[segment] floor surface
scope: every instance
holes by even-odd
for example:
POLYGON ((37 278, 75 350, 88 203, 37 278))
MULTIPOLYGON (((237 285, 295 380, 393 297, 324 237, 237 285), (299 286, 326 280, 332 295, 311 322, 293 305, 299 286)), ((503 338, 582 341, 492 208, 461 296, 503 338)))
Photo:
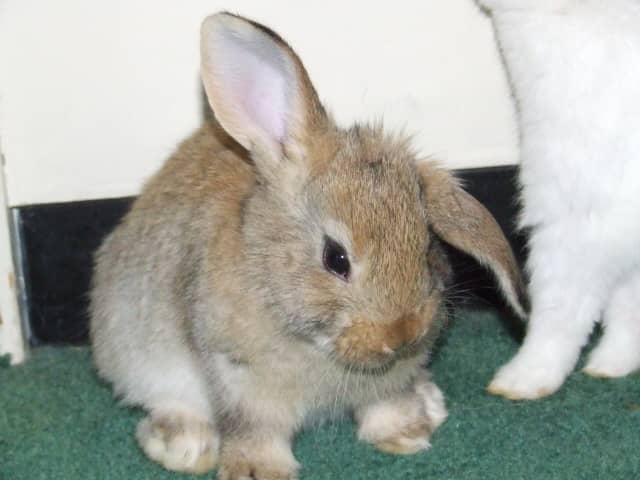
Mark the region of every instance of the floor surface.
MULTIPOLYGON (((434 378, 446 395, 450 417, 434 436, 432 450, 415 456, 397 457, 379 453, 369 446, 357 443, 352 423, 331 423, 302 433, 296 441, 295 455, 303 465, 300 480, 376 479, 510 479, 640 479, 640 378, 636 376, 614 380, 596 380, 579 373, 573 374, 560 392, 548 399, 534 402, 514 402, 490 396, 484 390, 494 370, 515 352, 517 344, 495 311, 462 310, 456 316, 433 360, 434 378)), ((144 457, 137 447, 132 434, 141 415, 139 411, 119 407, 107 387, 96 378, 87 348, 70 347, 60 348, 47 347, 35 350, 30 360, 23 366, 10 368, 5 360, 0 366, 0 480, 172 479, 201 478, 167 472, 144 457)))

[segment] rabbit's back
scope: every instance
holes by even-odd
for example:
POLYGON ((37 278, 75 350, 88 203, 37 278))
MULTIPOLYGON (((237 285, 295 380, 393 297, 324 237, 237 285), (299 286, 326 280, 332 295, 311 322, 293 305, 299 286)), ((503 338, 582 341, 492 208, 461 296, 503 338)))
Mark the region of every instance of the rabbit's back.
MULTIPOLYGON (((101 374, 114 383, 117 391, 125 395, 125 400, 137 404, 154 402, 149 396, 162 396, 162 392, 153 392, 159 384, 184 384, 186 390, 203 383, 194 377, 195 361, 188 336, 188 320, 198 306, 197 290, 202 266, 208 243, 217 233, 220 222, 234 218, 253 182, 253 174, 249 165, 237 157, 244 155, 214 123, 207 123, 183 143, 157 174, 151 179, 120 224, 105 240, 96 254, 91 299, 91 334, 96 364, 101 374), (141 379, 149 379, 148 385, 141 385, 141 379), (157 381, 159 376, 165 377, 167 382, 157 381)), ((196 392, 184 392, 196 398, 196 392)))

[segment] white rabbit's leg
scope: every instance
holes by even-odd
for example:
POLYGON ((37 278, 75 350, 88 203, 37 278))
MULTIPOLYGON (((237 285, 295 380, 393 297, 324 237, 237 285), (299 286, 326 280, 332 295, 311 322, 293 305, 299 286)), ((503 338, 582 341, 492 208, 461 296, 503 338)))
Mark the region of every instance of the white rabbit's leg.
POLYGON ((488 387, 490 393, 515 400, 540 398, 551 394, 558 390, 568 374, 572 371, 599 311, 575 296, 570 300, 581 303, 576 309, 563 308, 534 310, 531 315, 529 329, 523 345, 515 356, 498 370, 488 387))
POLYGON ((550 229, 532 235, 529 263, 531 278, 529 288, 532 307, 526 338, 519 351, 513 359, 498 370, 488 388, 488 392, 512 399, 535 399, 554 393, 562 384, 574 367, 583 346, 600 314, 608 272, 601 268, 602 263, 587 245, 577 244, 574 237, 562 234, 562 230, 550 229))
POLYGON ((411 390, 394 397, 374 403, 356 410, 356 417, 359 423, 358 436, 360 440, 375 445, 378 449, 389 453, 400 454, 413 454, 429 448, 431 435, 435 429, 443 423, 447 416, 447 412, 443 396, 438 387, 428 379, 428 375, 425 371, 416 381, 411 390))
POLYGON ((200 412, 189 407, 176 404, 167 404, 156 408, 138 424, 136 436, 141 447, 148 456, 170 470, 200 474, 213 469, 217 463, 219 447, 219 436, 210 420, 200 412))
POLYGON ((584 372, 592 376, 607 377, 617 377, 626 375, 640 368, 640 271, 636 271, 633 275, 617 286, 608 305, 603 318, 604 334, 598 345, 591 354, 584 372))

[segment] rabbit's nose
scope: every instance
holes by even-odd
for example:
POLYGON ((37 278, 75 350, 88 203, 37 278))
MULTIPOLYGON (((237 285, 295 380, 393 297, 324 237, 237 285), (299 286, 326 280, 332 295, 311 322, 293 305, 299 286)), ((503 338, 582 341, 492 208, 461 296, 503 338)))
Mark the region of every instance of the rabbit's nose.
POLYGON ((387 325, 385 335, 385 343, 387 347, 397 353, 405 346, 417 343, 423 338, 429 329, 438 310, 440 303, 440 295, 431 295, 421 307, 414 311, 399 315, 394 321, 387 325))
POLYGON ((335 350, 337 354, 348 361, 361 363, 374 362, 387 362, 415 351, 421 344, 438 311, 439 301, 439 295, 432 295, 419 308, 399 315, 387 317, 394 320, 384 322, 379 316, 372 319, 366 315, 358 315, 351 318, 350 325, 343 330, 334 341, 335 350))
POLYGON ((387 327, 386 344, 390 349, 395 351, 407 344, 413 343, 419 340, 426 332, 429 323, 425 317, 414 313, 408 313, 400 316, 387 327))

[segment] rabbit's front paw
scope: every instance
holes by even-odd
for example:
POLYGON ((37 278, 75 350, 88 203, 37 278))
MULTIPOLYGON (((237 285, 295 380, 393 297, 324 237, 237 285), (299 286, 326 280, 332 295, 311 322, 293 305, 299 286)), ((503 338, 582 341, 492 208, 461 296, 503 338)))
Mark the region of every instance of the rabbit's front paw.
POLYGON ((298 465, 287 444, 275 441, 259 444, 249 441, 245 443, 233 441, 223 447, 218 474, 218 480, 297 480, 298 465))
POLYGON ((584 373, 597 377, 621 377, 640 369, 640 320, 637 312, 640 308, 640 271, 615 290, 603 318, 604 332, 596 348, 591 352, 588 363, 584 369, 584 373))
POLYGON ((572 365, 570 361, 568 367, 555 357, 544 357, 528 353, 524 348, 509 362, 501 367, 497 372, 487 388, 489 393, 505 397, 511 400, 527 400, 538 399, 552 394, 559 389, 572 365))
POLYGON ((136 436, 141 447, 148 456, 162 465, 169 470, 200 474, 212 470, 217 462, 219 445, 219 438, 211 424, 204 420, 172 412, 166 412, 159 414, 153 414, 141 420, 137 427, 136 436))
POLYGON ((640 368, 640 339, 631 332, 627 332, 625 337, 611 338, 607 336, 607 330, 598 347, 591 354, 588 362, 583 372, 593 377, 612 378, 625 376, 636 371, 640 368))
POLYGON ((404 394, 397 397, 375 403, 362 409, 356 413, 359 423, 358 436, 360 440, 373 444, 381 451, 394 454, 413 454, 429 448, 431 435, 435 430, 448 417, 442 393, 436 385, 427 380, 415 383, 413 391, 404 394))

